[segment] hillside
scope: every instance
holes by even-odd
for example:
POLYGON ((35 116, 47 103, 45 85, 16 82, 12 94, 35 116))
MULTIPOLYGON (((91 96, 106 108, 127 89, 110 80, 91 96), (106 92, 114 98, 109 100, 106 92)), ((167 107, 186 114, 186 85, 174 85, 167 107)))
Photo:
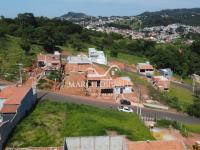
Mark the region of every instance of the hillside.
POLYGON ((84 13, 78 13, 72 12, 68 12, 68 13, 61 16, 60 18, 68 20, 77 20, 81 19, 92 18, 84 13))
POLYGON ((63 15, 59 18, 66 20, 69 20, 74 22, 78 22, 85 21, 84 25, 85 24, 90 23, 94 21, 102 20, 107 21, 111 19, 114 22, 106 24, 107 26, 114 27, 121 29, 138 29, 140 26, 141 21, 143 26, 143 27, 162 26, 166 26, 170 24, 179 23, 187 25, 196 26, 200 26, 200 8, 194 8, 188 9, 182 8, 184 9, 168 9, 159 11, 151 12, 145 12, 136 16, 100 16, 98 17, 90 16, 86 14, 82 13, 68 12, 67 14, 63 15))
POLYGON ((0 78, 8 80, 18 80, 18 63, 22 63, 23 65, 23 67, 27 67, 31 65, 31 60, 33 60, 36 58, 36 54, 41 52, 43 48, 37 45, 31 45, 30 50, 28 54, 21 48, 21 38, 19 38, 7 35, 3 40, 1 38, 0 43, 0 78))
POLYGON ((163 25, 165 26, 166 25, 177 23, 178 23, 195 26, 199 26, 200 24, 200 8, 194 8, 192 9, 178 9, 164 10, 153 12, 145 12, 137 16, 143 22, 143 26, 146 27, 158 26, 163 25))
POLYGON ((30 115, 23 120, 17 127, 10 140, 8 144, 11 147, 20 147, 55 146, 59 146, 63 144, 63 140, 65 137, 82 136, 94 136, 107 135, 107 131, 111 130, 123 135, 127 135, 127 138, 134 141, 145 140, 154 140, 154 139, 149 131, 139 119, 135 114, 128 114, 106 109, 100 109, 93 107, 89 106, 72 104, 55 102, 45 100, 44 102, 39 102, 37 106, 30 115))

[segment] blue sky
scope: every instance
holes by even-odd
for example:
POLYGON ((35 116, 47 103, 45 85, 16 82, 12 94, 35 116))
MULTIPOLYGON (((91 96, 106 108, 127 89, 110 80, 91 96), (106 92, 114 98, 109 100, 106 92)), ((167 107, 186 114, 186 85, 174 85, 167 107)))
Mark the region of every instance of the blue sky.
POLYGON ((116 15, 136 15, 145 11, 152 11, 164 9, 179 8, 187 8, 200 7, 200 0, 0 0, 0 15, 3 15, 7 17, 14 17, 19 13, 27 12, 31 12, 35 14, 37 16, 44 16, 53 17, 60 16, 68 12, 68 11, 81 12, 87 13, 87 14, 96 16, 101 15, 105 16, 116 15))

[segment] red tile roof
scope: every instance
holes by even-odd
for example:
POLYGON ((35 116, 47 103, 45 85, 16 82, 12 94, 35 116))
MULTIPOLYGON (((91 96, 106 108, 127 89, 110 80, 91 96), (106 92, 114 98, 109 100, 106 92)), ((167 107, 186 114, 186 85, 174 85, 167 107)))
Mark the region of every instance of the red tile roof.
POLYGON ((54 63, 58 63, 59 64, 60 63, 60 59, 55 57, 59 57, 61 56, 57 56, 52 54, 45 54, 47 55, 43 54, 39 54, 38 56, 37 54, 37 61, 44 61, 54 63))
POLYGON ((153 70, 154 69, 152 65, 143 63, 140 64, 139 62, 139 66, 138 64, 139 69, 149 70, 153 70))
POLYGON ((5 97, 3 98, 7 100, 3 103, 6 105, 7 104, 17 105, 21 104, 21 102, 25 96, 31 89, 30 87, 20 86, 22 87, 11 86, 9 86, 1 90, 0 95, 0 97, 5 97))
POLYGON ((3 114, 10 113, 16 113, 19 105, 4 105, 2 109, 1 108, 0 113, 5 113, 3 114))
POLYGON ((86 72, 88 68, 92 68, 92 65, 90 64, 78 65, 80 64, 66 64, 65 67, 65 71, 66 73, 73 72, 81 72, 79 71, 83 72, 86 72))

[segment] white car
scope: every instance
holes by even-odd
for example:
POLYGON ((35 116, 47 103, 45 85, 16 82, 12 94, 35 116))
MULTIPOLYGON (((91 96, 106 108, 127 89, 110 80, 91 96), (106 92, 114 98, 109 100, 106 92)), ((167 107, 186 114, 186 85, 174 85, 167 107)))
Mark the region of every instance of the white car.
POLYGON ((119 106, 118 109, 118 111, 127 112, 128 113, 132 113, 133 111, 133 109, 126 106, 119 106))

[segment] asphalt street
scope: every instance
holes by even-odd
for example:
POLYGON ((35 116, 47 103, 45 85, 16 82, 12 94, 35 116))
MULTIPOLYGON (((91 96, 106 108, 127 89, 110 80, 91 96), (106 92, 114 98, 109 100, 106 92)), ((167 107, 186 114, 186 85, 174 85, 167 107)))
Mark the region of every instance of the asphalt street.
MULTIPOLYGON (((97 99, 93 99, 85 97, 78 96, 66 95, 51 92, 43 91, 38 91, 37 98, 38 96, 39 101, 45 100, 49 99, 48 100, 60 102, 64 102, 71 103, 88 105, 93 106, 100 108, 106 108, 113 109, 117 110, 118 104, 114 102, 102 101, 98 101, 97 99)), ((164 111, 153 109, 145 108, 141 108, 141 116, 147 118, 167 119, 177 120, 178 121, 186 123, 195 124, 199 124, 200 126, 200 119, 183 114, 164 111)), ((139 110, 137 107, 132 107, 135 113, 139 110)))

